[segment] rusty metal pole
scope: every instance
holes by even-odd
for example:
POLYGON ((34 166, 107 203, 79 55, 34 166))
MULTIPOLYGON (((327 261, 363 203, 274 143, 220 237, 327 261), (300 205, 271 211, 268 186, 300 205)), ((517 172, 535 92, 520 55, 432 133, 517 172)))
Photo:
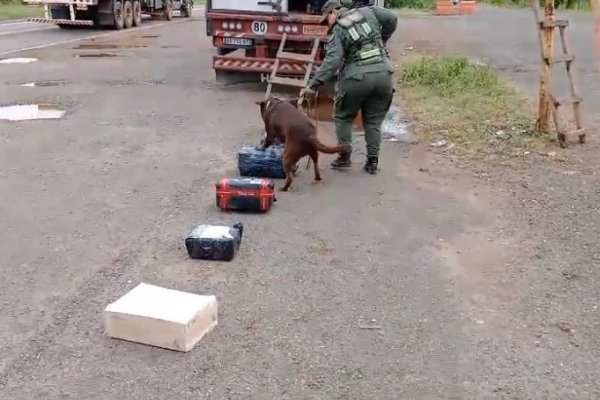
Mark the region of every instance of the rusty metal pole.
POLYGON ((550 96, 551 91, 552 73, 551 62, 554 46, 554 27, 550 26, 545 26, 544 23, 554 21, 554 0, 545 0, 544 17, 542 20, 543 33, 542 52, 543 56, 541 70, 539 96, 538 125, 538 129, 543 132, 548 132, 552 113, 551 99, 550 96))

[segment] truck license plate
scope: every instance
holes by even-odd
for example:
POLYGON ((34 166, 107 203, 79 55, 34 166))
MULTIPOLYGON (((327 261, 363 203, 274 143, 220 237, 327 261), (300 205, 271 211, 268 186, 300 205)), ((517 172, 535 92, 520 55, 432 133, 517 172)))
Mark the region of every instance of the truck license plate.
POLYGON ((247 46, 252 46, 252 40, 250 39, 245 38, 229 37, 224 37, 223 40, 224 44, 228 45, 247 46))
POLYGON ((303 28, 303 34, 305 35, 326 36, 327 36, 328 27, 326 26, 312 25, 304 25, 303 28))

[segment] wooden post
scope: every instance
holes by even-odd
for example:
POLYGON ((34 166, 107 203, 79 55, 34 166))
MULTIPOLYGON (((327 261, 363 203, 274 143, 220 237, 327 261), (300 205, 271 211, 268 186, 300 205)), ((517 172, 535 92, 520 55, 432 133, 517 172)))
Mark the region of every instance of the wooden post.
POLYGON ((552 81, 551 77, 552 73, 551 63, 554 47, 554 27, 545 27, 543 24, 546 21, 554 21, 554 0, 545 0, 544 17, 542 20, 543 38, 542 47, 542 65, 540 79, 539 99, 538 122, 538 129, 543 132, 548 132, 552 113, 551 97, 550 97, 552 81))
POLYGON ((590 0, 592 11, 593 9, 594 21, 594 34, 595 48, 597 60, 599 67, 598 71, 600 72, 600 0, 590 0))

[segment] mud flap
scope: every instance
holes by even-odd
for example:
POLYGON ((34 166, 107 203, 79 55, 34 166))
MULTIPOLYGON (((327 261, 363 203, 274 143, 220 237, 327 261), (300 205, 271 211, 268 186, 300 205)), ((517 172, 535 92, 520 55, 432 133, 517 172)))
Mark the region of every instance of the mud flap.
POLYGON ((70 19, 69 12, 69 8, 66 6, 61 6, 51 5, 50 8, 50 13, 52 18, 55 19, 70 19))
POLYGON ((113 1, 115 0, 98 0, 98 10, 96 19, 95 23, 103 27, 108 26, 112 26, 114 21, 113 6, 114 8, 113 1))

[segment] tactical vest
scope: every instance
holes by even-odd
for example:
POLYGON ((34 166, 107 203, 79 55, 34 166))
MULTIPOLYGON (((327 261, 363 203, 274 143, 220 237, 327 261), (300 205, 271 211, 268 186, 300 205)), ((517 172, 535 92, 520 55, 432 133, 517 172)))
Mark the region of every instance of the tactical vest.
POLYGON ((375 18, 369 18, 365 15, 366 9, 350 9, 339 17, 337 24, 344 29, 344 37, 342 38, 347 52, 346 64, 350 64, 355 63, 360 66, 380 63, 384 62, 387 57, 387 53, 383 46, 380 31, 380 27, 375 18))

